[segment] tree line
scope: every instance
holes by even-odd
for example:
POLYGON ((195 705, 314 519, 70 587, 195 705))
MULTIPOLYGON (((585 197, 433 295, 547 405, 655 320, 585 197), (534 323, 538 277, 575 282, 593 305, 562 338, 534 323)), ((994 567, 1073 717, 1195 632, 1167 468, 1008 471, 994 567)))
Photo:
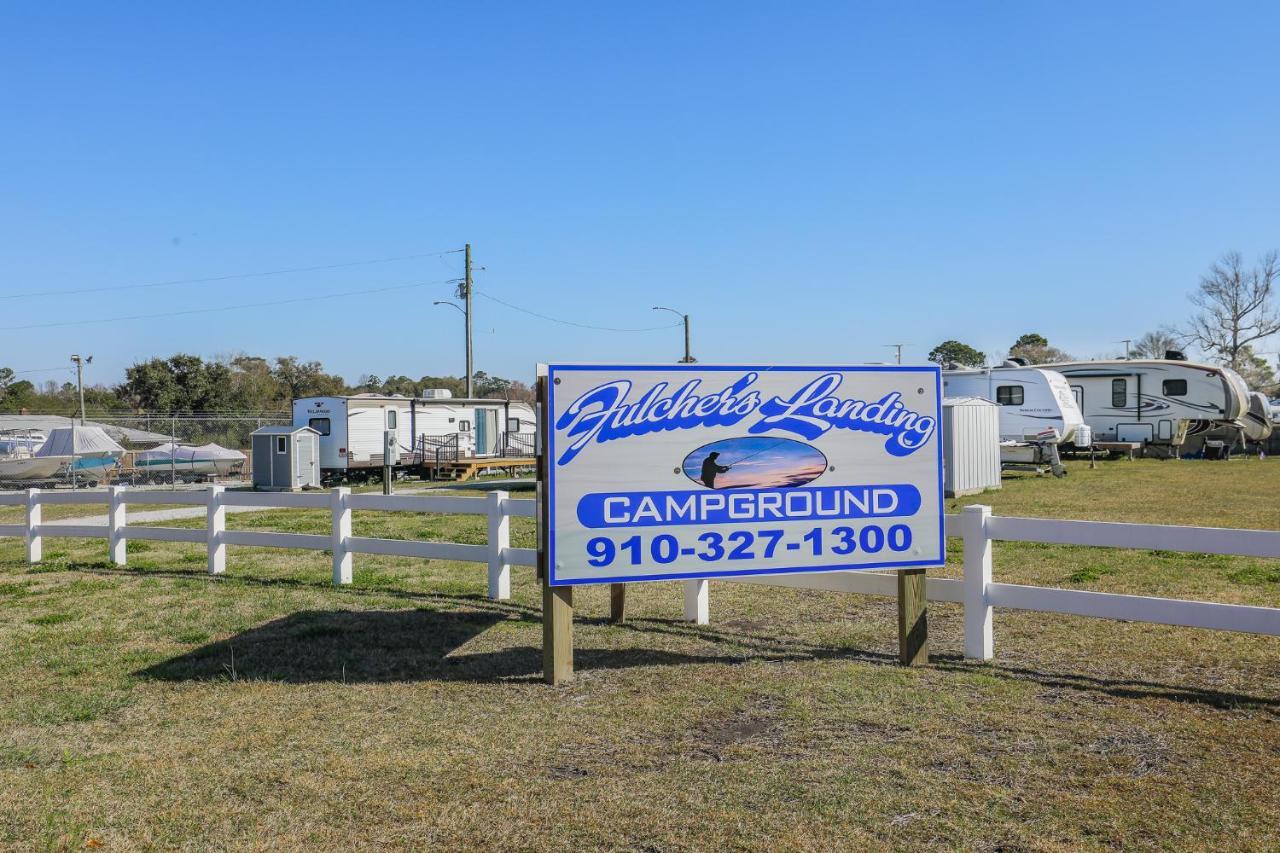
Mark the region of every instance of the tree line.
MULTIPOLYGON (((1247 266, 1239 252, 1228 252, 1210 267, 1189 297, 1195 311, 1182 327, 1163 326, 1134 337, 1127 351, 1130 358, 1161 359, 1167 351, 1194 347, 1208 359, 1236 370, 1252 389, 1271 395, 1280 394, 1280 380, 1277 375, 1280 359, 1273 365, 1256 346, 1280 333, 1280 304, 1275 290, 1280 283, 1280 256, 1274 250, 1262 256, 1253 266, 1247 266)), ((1046 364, 1078 360, 1050 343, 1043 335, 1034 332, 1022 335, 1009 348, 1007 358, 1021 358, 1029 364, 1046 364)), ((929 360, 942 365, 955 364, 964 367, 985 367, 989 355, 958 340, 946 340, 929 352, 929 360)))
MULTIPOLYGON (((87 415, 125 415, 137 413, 192 415, 239 413, 266 414, 289 412, 294 398, 366 393, 416 395, 428 389, 446 388, 457 398, 465 395, 465 381, 463 377, 426 375, 415 379, 405 376, 362 376, 356 385, 349 385, 343 377, 328 372, 319 361, 304 361, 290 355, 273 359, 241 354, 206 361, 198 355, 180 354, 138 362, 127 368, 124 381, 116 386, 86 385, 84 392, 87 415)), ((18 377, 11 368, 0 367, 0 413, 24 412, 72 416, 78 412, 79 402, 76 383, 47 381, 39 384, 18 377)), ((474 394, 480 398, 533 400, 533 392, 527 384, 477 371, 473 377, 474 394)))

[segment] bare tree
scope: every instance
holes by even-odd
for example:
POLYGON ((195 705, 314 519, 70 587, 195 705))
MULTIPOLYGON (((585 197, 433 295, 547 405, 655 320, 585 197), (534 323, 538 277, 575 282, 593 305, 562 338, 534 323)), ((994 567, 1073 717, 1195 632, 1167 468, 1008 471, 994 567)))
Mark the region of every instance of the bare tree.
POLYGON ((1175 329, 1163 326, 1153 331, 1147 332, 1135 341, 1130 350, 1132 357, 1151 359, 1163 359, 1169 350, 1180 350, 1182 345, 1182 338, 1175 329))
POLYGON ((1280 331, 1280 314, 1273 304, 1277 279, 1280 274, 1280 259, 1275 251, 1265 254, 1255 267, 1245 269, 1240 253, 1232 251, 1224 255, 1202 278, 1198 290, 1189 298, 1201 310, 1191 321, 1185 336, 1204 350, 1235 369, 1241 367, 1242 351, 1251 343, 1268 337, 1280 331))

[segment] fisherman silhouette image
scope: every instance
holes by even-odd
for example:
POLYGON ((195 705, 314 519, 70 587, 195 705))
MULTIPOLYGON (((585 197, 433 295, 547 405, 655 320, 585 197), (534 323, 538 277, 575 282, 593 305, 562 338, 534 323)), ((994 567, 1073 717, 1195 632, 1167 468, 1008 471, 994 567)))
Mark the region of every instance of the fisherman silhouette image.
POLYGON ((725 466, 719 465, 716 461, 719 456, 719 452, 711 452, 704 461, 702 465, 701 476, 701 480, 708 488, 715 489, 715 479, 717 474, 727 472, 731 466, 725 466))

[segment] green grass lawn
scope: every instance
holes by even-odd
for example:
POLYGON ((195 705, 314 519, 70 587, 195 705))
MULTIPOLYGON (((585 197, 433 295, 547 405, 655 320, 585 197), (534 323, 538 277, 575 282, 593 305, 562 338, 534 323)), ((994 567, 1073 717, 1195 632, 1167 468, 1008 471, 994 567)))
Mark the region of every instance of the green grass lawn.
MULTIPOLYGON (((45 540, 46 562, 27 567, 19 539, 0 539, 0 840, 14 849, 319 847, 709 849, 951 848, 1064 849, 1136 846, 1273 849, 1280 845, 1280 639, 1000 610, 996 614, 996 660, 988 666, 964 662, 960 607, 931 605, 932 666, 897 667, 895 604, 885 599, 712 582, 712 626, 682 624, 679 584, 633 585, 627 625, 607 624, 608 589, 580 588, 575 596, 577 680, 558 689, 540 682, 540 593, 529 569, 515 569, 512 602, 489 602, 482 565, 355 555, 355 585, 333 589, 327 554, 232 547, 225 577, 205 576, 203 546, 132 542, 128 568, 110 567, 102 540, 45 540)), ((988 503, 1000 514, 1280 529, 1280 461, 1071 463, 1067 479, 1011 477, 1000 491, 947 504, 988 503)), ((1280 606, 1280 561, 997 542, 997 581, 1280 606)), ((483 517, 356 513, 355 534, 483 543, 483 517)), ((231 528, 326 532, 327 513, 273 511, 228 516, 231 528)), ((532 524, 515 519, 513 545, 533 547, 532 524)), ((958 576, 959 542, 953 541, 945 574, 958 576)))

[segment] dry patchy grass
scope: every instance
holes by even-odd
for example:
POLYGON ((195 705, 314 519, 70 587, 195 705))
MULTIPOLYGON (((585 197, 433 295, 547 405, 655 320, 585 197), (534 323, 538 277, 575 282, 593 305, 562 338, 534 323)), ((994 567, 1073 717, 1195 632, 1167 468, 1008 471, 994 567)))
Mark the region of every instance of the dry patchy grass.
MULTIPOLYGON (((128 569, 109 567, 101 541, 47 540, 45 564, 26 567, 19 541, 0 540, 0 836, 14 848, 151 847, 477 847, 642 849, 940 847, 1059 849, 1116 845, 1274 849, 1280 812, 1280 640, 1242 635, 998 611, 996 663, 976 666, 962 661, 961 613, 954 605, 931 607, 934 665, 908 670, 895 666, 894 604, 888 600, 713 582, 711 627, 681 624, 677 584, 633 585, 627 625, 608 625, 605 589, 578 590, 577 681, 557 690, 540 684, 540 600, 529 570, 517 570, 512 602, 488 602, 480 565, 357 556, 354 587, 333 589, 325 554, 232 548, 227 577, 208 579, 200 546, 134 542, 128 569)), ((1073 464, 1066 480, 1009 479, 1003 491, 962 501, 991 503, 998 513, 1279 528, 1280 462, 1073 464)), ((1010 544, 996 545, 1000 580, 1280 606, 1278 561, 1010 544)), ((482 542, 483 518, 356 513, 356 534, 482 542)), ((230 527, 318 532, 328 528, 324 513, 268 512, 229 516, 230 527)), ((532 527, 516 519, 514 545, 531 546, 532 527)))

